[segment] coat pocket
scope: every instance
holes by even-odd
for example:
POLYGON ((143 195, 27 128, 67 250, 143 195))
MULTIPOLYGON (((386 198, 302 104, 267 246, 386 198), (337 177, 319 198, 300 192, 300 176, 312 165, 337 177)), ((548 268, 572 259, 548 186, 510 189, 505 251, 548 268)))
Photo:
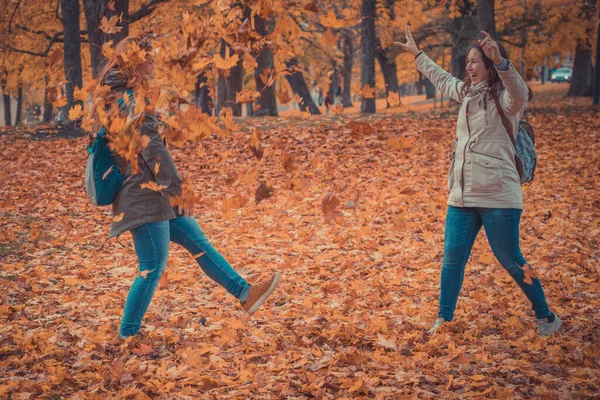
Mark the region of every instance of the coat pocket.
POLYGON ((502 168, 503 160, 501 159, 478 153, 472 152, 471 173, 471 191, 478 193, 494 193, 500 191, 502 188, 502 168))

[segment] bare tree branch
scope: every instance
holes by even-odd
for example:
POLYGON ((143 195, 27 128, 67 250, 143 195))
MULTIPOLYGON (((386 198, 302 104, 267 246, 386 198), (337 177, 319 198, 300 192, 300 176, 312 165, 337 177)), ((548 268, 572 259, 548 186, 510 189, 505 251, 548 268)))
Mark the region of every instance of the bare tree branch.
POLYGON ((129 23, 135 22, 151 14, 158 5, 162 3, 168 2, 171 0, 150 0, 147 4, 143 4, 139 9, 129 15, 129 23))
POLYGON ((9 22, 9 28, 8 30, 10 34, 12 31, 12 22, 17 10, 19 7, 21 3, 21 0, 19 0, 14 9, 12 14, 11 15, 9 22))

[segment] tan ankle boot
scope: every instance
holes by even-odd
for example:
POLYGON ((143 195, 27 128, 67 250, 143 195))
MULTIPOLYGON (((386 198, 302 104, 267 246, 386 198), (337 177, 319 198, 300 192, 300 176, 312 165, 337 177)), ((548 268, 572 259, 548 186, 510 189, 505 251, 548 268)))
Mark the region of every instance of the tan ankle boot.
POLYGON ((280 280, 280 276, 281 276, 279 272, 275 272, 271 278, 259 284, 251 286, 250 291, 248 297, 245 302, 241 303, 243 308, 251 315, 258 310, 269 296, 271 295, 278 285, 280 280))

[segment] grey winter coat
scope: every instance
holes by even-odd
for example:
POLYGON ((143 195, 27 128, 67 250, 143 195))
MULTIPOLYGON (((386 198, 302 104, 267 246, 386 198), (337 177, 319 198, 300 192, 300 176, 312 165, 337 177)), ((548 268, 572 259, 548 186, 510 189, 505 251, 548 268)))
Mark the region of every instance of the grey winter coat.
MULTIPOLYGON (((138 157, 139 172, 133 176, 131 165, 127 166, 126 179, 122 188, 115 198, 112 205, 113 216, 123 215, 121 220, 113 221, 110 230, 110 237, 116 236, 143 224, 168 220, 175 218, 175 214, 169 198, 181 194, 181 180, 174 162, 163 140, 157 131, 158 125, 157 119, 147 115, 141 128, 141 133, 149 137, 149 144, 138 157), (140 184, 152 181, 166 188, 160 192, 142 188, 140 184), (157 163, 160 163, 157 174, 154 173, 157 163)), ((117 164, 122 171, 125 165, 125 161, 119 157, 115 157, 117 164)))

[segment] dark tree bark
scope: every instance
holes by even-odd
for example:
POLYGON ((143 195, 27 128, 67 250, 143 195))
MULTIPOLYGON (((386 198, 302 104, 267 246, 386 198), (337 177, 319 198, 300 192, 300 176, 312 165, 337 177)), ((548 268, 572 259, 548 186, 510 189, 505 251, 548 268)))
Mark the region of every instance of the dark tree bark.
POLYGON ((592 22, 596 13, 596 8, 597 0, 584 0, 580 13, 580 18, 587 23, 586 33, 586 37, 578 39, 577 43, 573 68, 573 73, 569 90, 568 96, 582 96, 591 97, 593 94, 593 87, 592 83, 593 77, 592 54, 592 41, 594 25, 592 22))
POLYGON ((490 34, 492 38, 496 39, 496 28, 495 19, 494 0, 477 0, 477 25, 479 31, 485 31, 490 34))
POLYGON ((67 105, 62 109, 65 116, 73 105, 73 94, 75 86, 81 88, 83 84, 82 79, 81 51, 80 38, 80 7, 79 0, 60 0, 62 21, 64 32, 64 68, 66 83, 66 89, 67 105))
POLYGON ((351 95, 351 82, 353 62, 354 52, 353 41, 353 37, 351 33, 345 32, 342 37, 343 65, 342 74, 343 84, 342 99, 342 103, 345 108, 352 106, 351 95))
POLYGON ((336 61, 332 59, 332 72, 330 78, 330 83, 328 91, 330 94, 334 105, 335 103, 335 99, 337 94, 341 91, 340 84, 340 71, 336 61))
MULTIPOLYGON (((225 104, 226 100, 226 92, 227 94, 226 86, 226 82, 225 78, 220 70, 218 73, 216 93, 216 101, 215 114, 218 115, 220 114, 225 104)), ((225 56, 227 48, 226 42, 222 39, 219 53, 221 57, 225 56)))
MULTIPOLYGON (((375 20, 376 0, 362 0, 362 9, 361 50, 362 59, 361 62, 361 83, 362 87, 368 85, 374 88, 375 86, 375 20)), ((363 97, 361 103, 361 113, 374 113, 376 110, 376 99, 363 97)))
MULTIPOLYGON (((242 105, 237 103, 236 102, 236 93, 243 90, 243 73, 242 58, 240 57, 236 65, 232 69, 228 71, 229 75, 226 77, 220 73, 219 76, 217 86, 217 114, 221 111, 223 107, 227 107, 231 108, 234 116, 242 116, 242 105)), ((227 51, 231 51, 230 46, 222 39, 220 53, 221 57, 226 57, 227 51)))
POLYGON ((600 17, 598 20, 597 34, 595 66, 594 81, 594 86, 593 105, 598 106, 600 103, 600 17))
POLYGON ((226 79, 226 106, 231 107, 233 112, 233 116, 242 116, 242 104, 236 102, 236 94, 243 90, 243 79, 244 73, 241 56, 236 65, 230 71, 230 75, 226 79))
POLYGON ((22 87, 18 87, 17 102, 17 106, 16 113, 15 126, 19 126, 22 125, 22 111, 23 95, 23 91, 22 87))
POLYGON ((575 57, 573 68, 573 73, 568 93, 568 96, 592 96, 593 92, 592 82, 593 70, 591 59, 592 59, 592 51, 590 47, 586 48, 583 44, 578 44, 576 48, 575 57))
POLYGON ((93 78, 97 76, 106 61, 102 53, 102 45, 107 41, 113 40, 115 44, 129 35, 129 0, 116 0, 114 11, 108 8, 109 0, 83 0, 90 49, 93 78), (121 21, 116 25, 122 28, 118 33, 106 35, 99 28, 103 16, 109 19, 115 15, 122 15, 121 21))
POLYGON ((205 85, 207 81, 207 78, 205 74, 199 74, 195 86, 196 105, 202 112, 212 116, 212 101, 209 95, 209 88, 205 85))
POLYGON ((427 99, 435 98, 436 93, 436 89, 435 87, 429 79, 425 78, 424 79, 424 84, 425 88, 426 98, 427 99))
MULTIPOLYGON (((275 82, 270 87, 266 87, 260 76, 265 69, 274 69, 274 54, 266 44, 256 57, 256 60, 258 65, 255 69, 256 90, 262 93, 255 103, 261 107, 253 114, 257 116, 278 116, 276 92, 275 82)), ((255 19, 256 30, 260 35, 265 36, 274 28, 274 20, 266 21, 262 18, 257 16, 255 19)))
MULTIPOLYGON (((7 92, 3 91, 3 95, 4 111, 5 125, 7 126, 11 126, 12 124, 11 107, 11 97, 9 92, 7 92)), ((6 83, 5 80, 2 84, 3 90, 6 84, 6 83)))
MULTIPOLYGON (((399 85, 397 75, 397 69, 394 55, 390 53, 389 57, 388 54, 385 50, 381 48, 381 42, 377 37, 376 41, 377 43, 376 58, 380 65, 384 79, 386 95, 386 99, 391 91, 399 94, 399 85)), ((390 107, 389 103, 387 103, 387 107, 390 107)))
POLYGON ((472 0, 465 0, 459 3, 459 8, 460 16, 456 18, 452 21, 452 29, 451 34, 453 46, 452 49, 452 57, 451 66, 452 74, 460 79, 465 77, 466 62, 465 59, 468 46, 477 36, 477 22, 472 15, 474 5, 472 0))
MULTIPOLYGON (((302 98, 302 101, 299 106, 302 111, 304 111, 308 108, 311 114, 322 114, 314 102, 311 95, 303 75, 298 69, 292 75, 286 75, 286 78, 292 89, 292 90, 302 98)), ((298 61, 295 57, 286 62, 287 68, 292 69, 298 66, 298 61)))

